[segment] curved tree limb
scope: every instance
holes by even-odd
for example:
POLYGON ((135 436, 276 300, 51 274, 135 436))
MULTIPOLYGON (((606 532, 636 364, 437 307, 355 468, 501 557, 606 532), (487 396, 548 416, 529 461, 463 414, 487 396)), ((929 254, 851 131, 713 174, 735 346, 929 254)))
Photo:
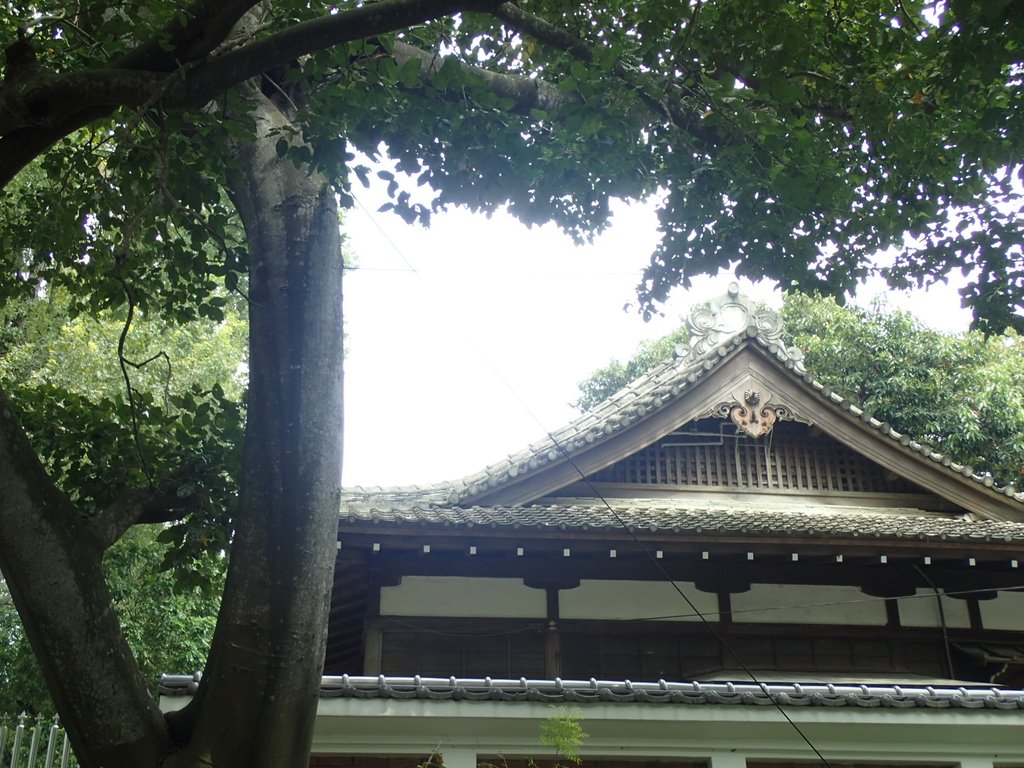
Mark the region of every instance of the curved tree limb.
POLYGON ((302 56, 340 44, 391 32, 465 10, 484 10, 497 5, 496 0, 384 0, 378 3, 370 4, 297 24, 282 31, 243 46, 197 67, 187 78, 182 87, 165 102, 172 106, 185 106, 204 103, 226 89, 276 66, 283 66, 302 56))
POLYGON ((111 62, 109 67, 153 71, 168 71, 183 63, 198 61, 206 56, 225 40, 242 16, 258 4, 259 0, 196 0, 191 6, 148 40, 111 62))
POLYGON ((107 507, 97 515, 88 519, 87 524, 93 538, 102 549, 107 549, 121 537, 132 526, 140 524, 153 524, 174 522, 183 519, 195 506, 195 496, 181 493, 182 484, 179 480, 166 490, 160 491, 149 488, 141 489, 130 489, 122 493, 107 507))
MULTIPOLYGON (((291 26, 208 60, 182 63, 150 52, 152 46, 159 47, 169 33, 162 32, 135 51, 103 68, 85 72, 53 73, 38 67, 29 77, 0 86, 0 190, 5 186, 21 168, 65 135, 121 107, 138 107, 150 102, 159 89, 159 103, 168 109, 201 106, 222 92, 273 67, 285 65, 299 57, 346 42, 387 33, 466 10, 489 10, 497 5, 497 0, 383 0, 291 26)), ((204 38, 198 49, 188 49, 189 57, 205 46, 212 50, 228 34, 225 30, 218 39, 204 38)), ((249 9, 254 3, 238 0, 227 4, 232 13, 249 9)), ((191 25, 178 31, 183 41, 195 41, 195 32, 191 25)), ((215 3, 204 0, 195 7, 210 11, 215 3)), ((217 17, 222 24, 229 16, 217 17)))
POLYGON ((165 723, 147 691, 119 625, 101 567, 101 551, 83 519, 47 476, 21 427, 13 408, 0 392, 0 549, 0 567, 5 575, 18 574, 6 581, 50 690, 76 747, 77 756, 84 765, 155 765, 170 743, 165 723))
POLYGON ((582 62, 591 62, 594 57, 592 49, 585 41, 538 16, 531 14, 510 2, 503 2, 494 10, 494 15, 515 31, 551 47, 563 50, 582 62))
MULTIPOLYGON (((491 90, 500 96, 515 101, 515 109, 521 112, 537 109, 554 112, 571 103, 578 103, 581 99, 576 93, 561 91, 549 82, 539 79, 494 72, 457 60, 460 69, 480 79, 491 90)), ((397 40, 393 45, 392 55, 399 67, 413 60, 419 61, 421 74, 429 77, 439 71, 449 57, 441 56, 397 40)))
POLYGON ((107 114, 118 106, 141 106, 168 76, 159 72, 117 68, 106 68, 95 70, 78 71, 60 75, 44 72, 24 83, 0 89, 0 135, 7 136, 20 129, 56 128, 65 121, 85 112, 102 109, 102 114, 107 114))

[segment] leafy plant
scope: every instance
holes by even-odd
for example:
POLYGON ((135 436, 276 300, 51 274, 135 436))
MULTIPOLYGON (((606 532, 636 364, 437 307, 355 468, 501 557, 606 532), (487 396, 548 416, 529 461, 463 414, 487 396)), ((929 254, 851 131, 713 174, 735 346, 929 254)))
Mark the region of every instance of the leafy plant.
POLYGON ((561 708, 557 713, 544 720, 540 726, 540 740, 542 744, 554 748, 558 759, 564 759, 575 765, 582 764, 580 750, 588 735, 582 727, 582 716, 577 712, 561 708))
MULTIPOLYGON (((7 304, 66 290, 69 316, 156 317, 177 325, 202 318, 219 323, 237 292, 250 316, 245 451, 238 453, 241 413, 222 386, 166 393, 126 391, 127 403, 55 385, 0 395, 1 562, 84 765, 269 766, 304 763, 309 747, 334 552, 341 459, 341 266, 337 205, 351 205, 351 184, 376 172, 388 185, 387 209, 408 221, 428 223, 433 210, 457 204, 486 213, 505 207, 526 223, 552 222, 582 241, 608 225, 612 198, 657 198, 660 238, 639 288, 646 312, 674 286, 733 262, 746 277, 773 276, 787 286, 839 295, 870 271, 878 248, 912 243, 884 273, 892 284, 935 280, 957 268, 970 274, 965 298, 991 330, 1023 326, 1020 79, 1024 32, 1017 3, 840 2, 718 0, 712 3, 447 0, 320 4, 292 0, 124 4, 104 0, 0 3, 0 90, 0 301, 7 304), (176 520, 173 551, 221 550, 228 541, 209 537, 231 510, 231 564, 211 656, 194 704, 186 713, 165 716, 154 708, 115 617, 100 566, 104 551, 133 524, 158 517, 176 520), (397 173, 372 167, 355 153, 393 159, 397 173)), ((993 414, 1012 411, 1012 403, 993 391, 993 414)))

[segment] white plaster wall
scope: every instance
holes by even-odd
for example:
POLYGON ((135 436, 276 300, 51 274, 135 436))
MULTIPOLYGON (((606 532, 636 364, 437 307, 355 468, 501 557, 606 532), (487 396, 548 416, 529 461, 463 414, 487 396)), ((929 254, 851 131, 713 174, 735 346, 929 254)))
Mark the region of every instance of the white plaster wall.
MULTIPOLYGON (((579 587, 559 592, 559 616, 564 619, 658 619, 700 621, 691 608, 669 582, 594 580, 582 580, 579 587)), ((708 619, 717 620, 718 604, 716 595, 698 591, 692 582, 677 582, 680 589, 708 619)))
MULTIPOLYGON (((450 701, 336 698, 321 698, 314 733, 314 754, 425 755, 439 749, 448 765, 448 753, 470 748, 481 756, 553 758, 552 749, 538 742, 539 727, 559 711, 544 702, 450 701)), ((806 745, 782 719, 776 707, 704 704, 684 707, 602 702, 566 708, 579 713, 587 736, 580 751, 586 765, 600 766, 603 758, 620 764, 633 760, 663 760, 666 768, 687 759, 709 760, 712 768, 744 768, 747 760, 770 761, 820 768, 806 745)), ((875 708, 810 706, 785 708, 789 716, 833 765, 916 768, 922 764, 980 768, 1024 767, 1024 745, 1019 718, 1011 712, 986 709, 875 708)), ((476 768, 471 759, 459 767, 476 768)))
POLYGON ((856 587, 771 584, 753 584, 749 591, 732 595, 733 621, 739 623, 773 623, 834 624, 884 626, 887 622, 885 606, 883 600, 870 598, 856 587))
POLYGON ((542 590, 526 587, 520 579, 420 576, 405 576, 399 586, 381 588, 381 614, 397 616, 435 616, 507 618, 544 618, 546 614, 546 593, 542 590))
POLYGON ((1024 631, 1024 592, 1011 592, 1003 591, 998 593, 998 597, 993 600, 979 601, 983 626, 987 629, 1018 631, 1024 631))
MULTIPOLYGON (((937 603, 933 592, 929 589, 917 589, 915 597, 900 598, 898 601, 901 624, 906 627, 937 627, 941 626, 937 603)), ((947 627, 958 628, 970 628, 970 620, 966 601, 942 596, 943 611, 947 627)))

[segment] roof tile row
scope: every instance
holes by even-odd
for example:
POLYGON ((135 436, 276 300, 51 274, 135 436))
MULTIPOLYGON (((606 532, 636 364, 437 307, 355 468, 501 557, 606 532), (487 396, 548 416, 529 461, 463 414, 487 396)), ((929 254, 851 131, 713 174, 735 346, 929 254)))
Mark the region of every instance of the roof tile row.
POLYGON ((393 493, 347 503, 342 510, 341 523, 410 524, 471 529, 475 527, 578 531, 617 531, 627 527, 634 532, 735 535, 751 534, 838 539, 861 538, 959 542, 1024 543, 1024 523, 974 520, 964 516, 948 517, 910 509, 891 509, 883 513, 872 507, 804 507, 788 509, 768 504, 688 504, 679 500, 623 500, 574 499, 572 503, 537 504, 526 506, 463 506, 418 504, 415 497, 404 499, 393 493))
MULTIPOLYGON (((321 679, 320 698, 393 699, 563 703, 593 704, 600 703, 724 704, 882 708, 902 709, 921 708, 949 708, 1024 711, 1024 690, 1011 690, 989 687, 743 683, 721 682, 669 682, 635 683, 630 681, 494 679, 358 676, 345 675, 321 679)), ((192 696, 198 688, 199 676, 163 676, 159 693, 164 696, 192 696)))

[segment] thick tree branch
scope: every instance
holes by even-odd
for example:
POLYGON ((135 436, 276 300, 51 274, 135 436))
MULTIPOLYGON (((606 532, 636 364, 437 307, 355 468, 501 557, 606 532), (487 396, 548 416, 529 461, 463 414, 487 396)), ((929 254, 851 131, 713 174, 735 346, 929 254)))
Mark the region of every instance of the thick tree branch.
MULTIPOLYGON (((683 85, 666 79, 663 86, 665 92, 654 95, 640 72, 620 61, 613 65, 611 73, 632 89, 648 109, 659 118, 668 121, 685 133, 711 147, 718 146, 723 140, 718 131, 702 125, 701 111, 690 105, 694 100, 707 101, 683 85)), ((502 2, 493 12, 496 17, 519 34, 564 51, 582 62, 589 63, 595 59, 595 52, 590 44, 576 36, 508 2, 502 2)))
POLYGON ((116 68, 158 71, 170 71, 180 64, 197 61, 206 56, 225 40, 241 17, 257 4, 259 0, 198 0, 147 41, 110 63, 111 68, 116 68))
POLYGON ((130 489, 121 494, 107 507, 98 514, 88 520, 88 527, 99 547, 105 550, 115 542, 131 527, 138 524, 150 524, 174 522, 183 518, 197 505, 194 495, 181 493, 182 483, 175 483, 173 488, 163 491, 151 489, 130 489))
POLYGON ((527 12, 510 2, 503 2, 494 10, 494 15, 510 27, 520 33, 551 47, 563 50, 581 61, 588 62, 594 60, 593 51, 587 43, 576 36, 554 25, 542 18, 527 12))
POLYGON ((170 746, 164 721, 148 694, 117 621, 92 537, 67 499, 49 480, 8 402, 0 392, 0 539, 0 569, 9 577, 7 584, 50 690, 83 765, 154 765, 170 746), (97 710, 97 700, 105 704, 97 710))
POLYGON ((59 140, 79 129, 110 114, 113 110, 109 107, 94 107, 77 113, 50 127, 25 127, 8 133, 0 134, 0 192, 18 172, 59 140))
POLYGON ((139 106, 145 102, 168 76, 160 73, 127 69, 99 69, 72 72, 62 75, 44 73, 26 83, 0 88, 0 135, 6 136, 20 128, 56 127, 69 118, 86 111, 103 110, 104 115, 117 106, 139 106))
POLYGON ((381 0, 383 1, 300 23, 216 58, 196 68, 187 79, 179 93, 169 99, 172 106, 185 106, 204 103, 226 89, 273 67, 286 65, 300 57, 344 43, 392 32, 466 10, 483 10, 497 5, 496 0, 381 0))
POLYGON ((497 6, 497 0, 384 0, 297 24, 219 56, 193 65, 182 65, 181 60, 154 53, 170 36, 181 43, 188 56, 222 41, 225 34, 200 35, 202 18, 221 26, 255 4, 244 0, 227 1, 224 14, 215 14, 215 0, 201 0, 194 7, 192 20, 176 31, 163 31, 135 51, 99 70, 58 74, 39 69, 26 79, 0 86, 0 190, 7 184, 20 169, 62 137, 119 107, 138 107, 158 100, 166 109, 201 106, 229 88, 276 66, 283 66, 300 57, 347 42, 383 34, 467 10, 487 10, 497 6))
MULTIPOLYGON (((580 103, 580 97, 575 93, 561 91, 549 82, 540 79, 493 72, 458 60, 459 66, 463 72, 469 73, 483 81, 488 88, 500 96, 515 101, 515 109, 520 112, 538 109, 553 112, 571 103, 580 103)), ((395 60, 399 67, 413 60, 420 61, 421 74, 427 76, 435 74, 449 58, 440 56, 397 40, 392 51, 395 60)))
POLYGON ((66 497, 60 491, 46 473, 21 425, 13 406, 4 393, 0 390, 0 529, 5 530, 5 540, 7 528, 6 521, 11 515, 17 515, 19 509, 26 510, 38 507, 41 514, 50 524, 73 527, 78 518, 66 497))

